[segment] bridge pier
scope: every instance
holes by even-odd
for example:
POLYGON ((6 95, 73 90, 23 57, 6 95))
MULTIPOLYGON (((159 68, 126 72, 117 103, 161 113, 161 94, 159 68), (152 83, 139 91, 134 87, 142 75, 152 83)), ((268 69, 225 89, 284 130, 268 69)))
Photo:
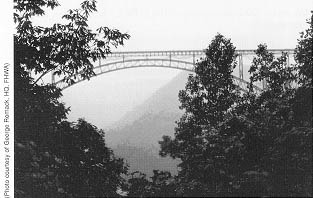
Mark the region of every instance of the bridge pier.
POLYGON ((239 64, 239 78, 242 79, 243 79, 243 61, 242 54, 239 54, 238 56, 239 62, 238 60, 239 64))

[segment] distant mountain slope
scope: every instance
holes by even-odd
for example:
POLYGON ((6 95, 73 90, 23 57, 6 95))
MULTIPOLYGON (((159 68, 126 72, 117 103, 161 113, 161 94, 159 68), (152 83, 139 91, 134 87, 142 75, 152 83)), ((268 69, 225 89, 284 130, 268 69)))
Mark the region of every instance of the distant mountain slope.
POLYGON ((107 132, 106 139, 109 145, 118 156, 124 158, 129 163, 131 171, 139 170, 150 176, 154 169, 167 170, 174 174, 177 173, 177 168, 178 161, 170 158, 162 158, 158 155, 159 149, 158 141, 161 141, 163 135, 168 135, 173 136, 176 124, 175 123, 181 116, 183 112, 179 108, 178 94, 180 90, 184 89, 189 73, 183 71, 167 84, 158 90, 148 99, 142 104, 138 106, 132 111, 128 113, 119 121, 115 124, 115 128, 107 132))
POLYGON ((118 129, 110 131, 107 138, 109 145, 115 145, 126 144, 143 147, 158 147, 158 142, 162 137, 164 135, 174 135, 175 121, 178 120, 182 113, 174 113, 162 111, 157 113, 151 112, 147 113, 143 115, 131 124, 130 124, 118 129))
POLYGON ((114 129, 124 127, 127 125, 131 124, 145 114, 150 113, 154 113, 165 112, 181 114, 181 110, 179 110, 179 103, 178 96, 179 90, 184 89, 189 73, 190 72, 181 72, 174 78, 168 83, 162 87, 149 97, 146 101, 129 112, 118 121, 110 128, 114 129))

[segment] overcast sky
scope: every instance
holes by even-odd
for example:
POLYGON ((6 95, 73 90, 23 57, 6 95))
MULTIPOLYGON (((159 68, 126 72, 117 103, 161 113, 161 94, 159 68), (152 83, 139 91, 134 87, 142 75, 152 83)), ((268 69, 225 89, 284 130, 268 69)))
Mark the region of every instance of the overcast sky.
MULTIPOLYGON (((219 32, 226 36, 231 38, 235 45, 239 49, 255 48, 258 43, 265 42, 272 48, 294 48, 298 34, 305 26, 305 21, 310 15, 310 11, 313 7, 313 1, 309 0, 202 0, 98 0, 98 12, 93 14, 90 19, 90 26, 94 28, 101 26, 107 26, 119 29, 124 32, 128 32, 132 37, 122 50, 143 50, 200 49, 204 48, 216 33, 219 32)), ((47 12, 46 18, 41 17, 44 24, 52 23, 58 20, 68 9, 78 7, 81 1, 77 0, 59 0, 61 6, 52 11, 47 12)))
MULTIPOLYGON (((215 0, 98 0, 98 12, 93 14, 90 19, 90 26, 94 28, 105 26, 118 29, 131 35, 130 40, 126 42, 124 47, 116 49, 120 51, 149 50, 170 50, 205 49, 214 36, 218 32, 231 39, 237 49, 255 49, 258 44, 266 42, 269 48, 295 48, 299 36, 299 32, 304 30, 308 27, 305 21, 310 17, 310 11, 313 7, 313 0, 307 0, 215 0)), ((149 95, 176 75, 179 71, 168 69, 149 68, 141 69, 126 70, 109 73, 95 78, 88 82, 83 82, 65 90, 63 100, 73 110, 68 118, 73 119, 83 117, 100 127, 107 127, 128 111, 145 100, 149 95)), ((47 11, 46 17, 41 17, 35 20, 36 23, 46 25, 59 22, 61 17, 68 9, 78 7, 81 1, 75 0, 59 0, 61 6, 52 11, 47 11)))

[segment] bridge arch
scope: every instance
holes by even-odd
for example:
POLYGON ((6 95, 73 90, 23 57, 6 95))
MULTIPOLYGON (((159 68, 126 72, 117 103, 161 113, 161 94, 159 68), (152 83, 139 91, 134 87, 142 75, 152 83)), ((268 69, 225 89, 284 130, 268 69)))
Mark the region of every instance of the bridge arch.
MULTIPOLYGON (((137 59, 120 60, 107 63, 103 64, 99 64, 99 66, 94 67, 95 76, 91 77, 92 78, 107 73, 127 69, 136 68, 153 67, 166 68, 177 69, 185 71, 194 72, 195 67, 195 63, 193 62, 179 60, 168 58, 170 59, 160 58, 135 58, 137 59)), ((63 90, 67 88, 85 80, 80 76, 80 72, 76 75, 76 82, 72 84, 69 84, 64 81, 64 79, 55 82, 55 85, 63 90)), ((248 82, 238 77, 233 76, 234 83, 238 86, 239 89, 243 91, 247 91, 248 82)), ((254 85, 255 90, 259 91, 263 90, 260 88, 254 85)))

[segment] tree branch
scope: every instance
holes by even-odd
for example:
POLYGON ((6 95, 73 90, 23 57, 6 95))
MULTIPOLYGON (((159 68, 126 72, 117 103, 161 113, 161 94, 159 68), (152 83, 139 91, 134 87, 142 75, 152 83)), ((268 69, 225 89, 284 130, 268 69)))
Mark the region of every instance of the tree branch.
POLYGON ((40 77, 36 80, 35 81, 33 84, 33 85, 37 83, 41 78, 49 72, 52 70, 50 69, 40 75, 40 77))

